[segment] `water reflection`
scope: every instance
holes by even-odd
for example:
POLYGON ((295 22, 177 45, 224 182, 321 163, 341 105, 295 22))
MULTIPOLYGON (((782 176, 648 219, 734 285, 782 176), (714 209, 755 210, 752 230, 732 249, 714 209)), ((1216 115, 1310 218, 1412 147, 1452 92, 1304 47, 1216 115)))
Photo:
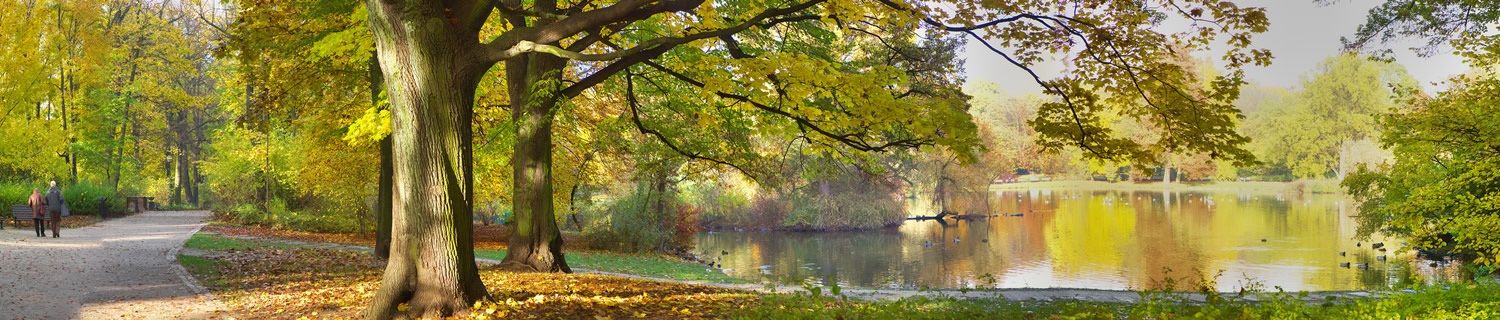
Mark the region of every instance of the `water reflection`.
POLYGON ((1342 195, 1286 196, 1278 194, 1089 190, 1055 190, 998 191, 990 196, 988 214, 1006 216, 968 222, 910 221, 898 228, 857 232, 817 233, 730 231, 699 234, 697 251, 719 259, 730 276, 788 284, 835 280, 846 286, 900 288, 934 287, 1071 288, 1126 289, 1163 288, 1167 276, 1178 280, 1178 289, 1193 289, 1201 275, 1218 276, 1215 287, 1226 292, 1240 289, 1253 279, 1268 289, 1305 290, 1356 290, 1395 287, 1421 273, 1410 265, 1399 241, 1373 240, 1386 243, 1386 254, 1354 239, 1356 223, 1349 215, 1352 209, 1342 195), (1377 261, 1379 255, 1389 255, 1388 261, 1377 261), (1360 263, 1370 267, 1360 271, 1360 263))

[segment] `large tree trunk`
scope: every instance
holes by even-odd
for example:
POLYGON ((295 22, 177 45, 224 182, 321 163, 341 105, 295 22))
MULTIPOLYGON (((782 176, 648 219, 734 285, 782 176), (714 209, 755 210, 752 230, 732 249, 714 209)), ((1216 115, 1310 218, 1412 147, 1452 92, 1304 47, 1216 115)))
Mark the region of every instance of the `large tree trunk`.
POLYGON ((464 309, 487 295, 475 265, 472 234, 472 106, 479 79, 489 67, 474 58, 479 35, 459 29, 442 16, 445 11, 437 3, 367 0, 370 28, 373 34, 392 110, 393 204, 390 255, 380 289, 364 316, 371 319, 447 316, 464 309), (399 311, 397 306, 406 303, 408 311, 399 311))
POLYGON ((545 54, 526 54, 506 61, 506 73, 513 121, 517 123, 516 144, 512 158, 513 178, 513 205, 515 224, 509 238, 507 255, 502 262, 502 268, 521 271, 571 272, 563 256, 561 235, 555 219, 551 173, 552 169, 552 127, 554 106, 558 103, 557 88, 537 84, 554 83, 560 85, 561 72, 566 60, 545 54))

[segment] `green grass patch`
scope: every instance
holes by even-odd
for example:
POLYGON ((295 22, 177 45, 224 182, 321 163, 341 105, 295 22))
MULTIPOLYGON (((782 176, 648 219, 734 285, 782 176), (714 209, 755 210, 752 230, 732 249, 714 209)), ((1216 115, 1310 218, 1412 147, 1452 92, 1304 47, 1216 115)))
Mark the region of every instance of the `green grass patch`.
POLYGON ((1128 304, 1075 301, 1012 301, 1001 299, 963 299, 951 297, 933 297, 919 296, 894 300, 866 301, 829 296, 815 296, 804 294, 772 294, 763 296, 758 302, 747 308, 741 309, 731 318, 738 319, 1118 319, 1127 314, 1128 304))
POLYGON ((178 260, 191 274, 198 275, 198 278, 203 281, 203 285, 209 287, 214 287, 220 277, 218 270, 219 265, 225 262, 216 260, 179 254, 178 260))
MULTIPOLYGON (((595 270, 669 279, 726 283, 751 283, 748 281, 728 276, 721 272, 707 267, 703 265, 652 256, 602 252, 566 252, 566 258, 570 266, 595 270)), ((477 249, 476 256, 487 259, 502 260, 505 254, 505 250, 477 249)))
POLYGON ((1057 181, 1033 182, 1021 182, 990 185, 989 190, 1018 190, 1041 189, 1074 189, 1095 190, 1099 189, 1114 190, 1165 191, 1240 191, 1281 192, 1287 189, 1290 183, 1284 182, 1258 181, 1218 181, 1165 183, 1159 182, 1141 182, 1123 181, 1117 182, 1078 180, 1055 180, 1057 181))
POLYGON ((183 245, 187 248, 206 250, 247 250, 259 247, 291 248, 295 246, 280 243, 254 240, 242 239, 205 234, 195 234, 183 245))
POLYGON ((758 301, 732 317, 738 319, 1170 319, 1500 319, 1500 282, 1485 280, 1477 283, 1443 284, 1416 287, 1409 292, 1401 291, 1380 293, 1381 297, 1360 299, 1332 298, 1324 300, 1309 300, 1303 293, 1271 292, 1249 292, 1247 297, 1258 297, 1259 301, 1244 298, 1224 296, 1205 302, 1190 302, 1175 294, 1159 291, 1142 292, 1142 302, 1133 304, 1074 301, 1013 301, 989 298, 959 298, 947 296, 928 297, 920 296, 893 300, 863 301, 838 296, 812 295, 806 293, 765 295, 758 301))

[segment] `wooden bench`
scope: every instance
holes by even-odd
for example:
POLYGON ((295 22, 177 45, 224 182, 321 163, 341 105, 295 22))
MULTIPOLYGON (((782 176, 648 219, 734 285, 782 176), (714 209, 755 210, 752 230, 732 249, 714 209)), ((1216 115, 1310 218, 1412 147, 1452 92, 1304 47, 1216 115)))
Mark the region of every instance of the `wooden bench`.
MULTIPOLYGON (((14 225, 18 228, 20 227, 20 223, 24 221, 28 221, 32 220, 32 208, 26 205, 13 205, 11 219, 14 225)), ((0 222, 0 228, 3 228, 3 222, 0 222)))
MULTIPOLYGON (((32 212, 32 208, 26 205, 13 205, 11 218, 13 225, 19 228, 21 223, 33 220, 32 212)), ((70 216, 69 208, 65 206, 62 211, 61 217, 65 217, 70 216)), ((0 222, 0 228, 3 228, 3 222, 0 222)))

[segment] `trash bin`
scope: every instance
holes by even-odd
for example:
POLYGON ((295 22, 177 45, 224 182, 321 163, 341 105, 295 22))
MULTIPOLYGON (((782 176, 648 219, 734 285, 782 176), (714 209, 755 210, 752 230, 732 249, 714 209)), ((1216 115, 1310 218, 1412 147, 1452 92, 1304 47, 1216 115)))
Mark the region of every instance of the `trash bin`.
POLYGON ((99 215, 101 220, 108 218, 108 213, 109 205, 108 207, 107 197, 98 197, 99 209, 99 215))

